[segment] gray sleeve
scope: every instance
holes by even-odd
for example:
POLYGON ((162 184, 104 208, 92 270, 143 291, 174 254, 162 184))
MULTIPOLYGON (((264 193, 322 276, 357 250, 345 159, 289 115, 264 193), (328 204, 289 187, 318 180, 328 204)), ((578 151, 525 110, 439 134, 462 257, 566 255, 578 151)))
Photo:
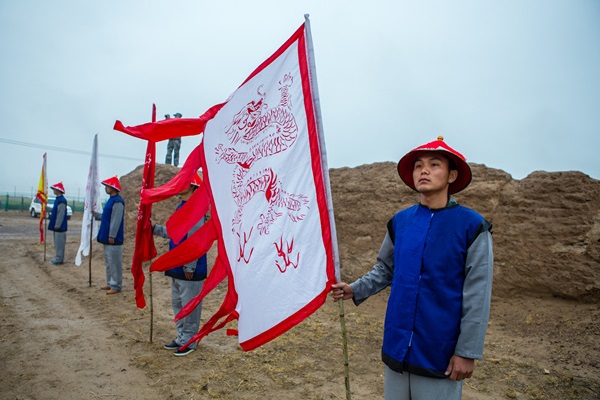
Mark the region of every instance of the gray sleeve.
POLYGON ((116 237, 120 227, 122 220, 123 222, 124 210, 124 204, 120 202, 115 202, 112 208, 111 218, 110 220, 109 237, 114 238, 116 237))
POLYGON ((493 271, 493 249, 491 232, 487 230, 481 233, 468 249, 465 268, 465 280, 463 288, 463 299, 460 332, 454 354, 465 358, 482 359, 484 342, 490 311, 493 271))
POLYGON ((355 305, 359 305, 369 297, 379 292, 387 287, 391 284, 394 270, 394 245, 388 232, 385 237, 382 244, 377 257, 377 262, 369 272, 354 282, 350 284, 354 292, 354 296, 353 300, 355 305))
POLYGON ((166 239, 170 239, 167 232, 166 227, 161 225, 155 224, 155 225, 153 229, 153 234, 154 236, 158 236, 166 239))
MULTIPOLYGON (((205 217, 204 217, 190 229, 187 235, 188 237, 190 236, 204 225, 205 217)), ((184 266, 184 271, 187 272, 195 272, 196 267, 197 265, 197 261, 195 260, 184 266)))
POLYGON ((58 228, 62 225, 63 222, 66 217, 66 205, 65 203, 61 203, 57 205, 59 206, 54 207, 53 211, 53 213, 55 208, 56 210, 56 218, 55 227, 58 228))
MULTIPOLYGON (((153 229, 153 235, 162 237, 170 240, 166 227, 161 225, 156 224, 153 229)), ((205 218, 203 218, 190 229, 187 235, 188 237, 198 230, 204 224, 205 218)), ((184 272, 194 272, 196 268, 196 260, 195 260, 185 265, 184 266, 184 272)))

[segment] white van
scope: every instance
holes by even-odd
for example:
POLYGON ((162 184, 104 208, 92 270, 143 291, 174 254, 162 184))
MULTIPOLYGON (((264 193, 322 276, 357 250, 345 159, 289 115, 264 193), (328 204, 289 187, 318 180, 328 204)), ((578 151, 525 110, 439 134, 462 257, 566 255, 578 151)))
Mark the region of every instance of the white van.
MULTIPOLYGON (((35 218, 40 216, 41 210, 41 201, 37 198, 33 198, 30 205, 30 213, 31 217, 35 218)), ((46 209, 46 218, 50 217, 54 203, 56 198, 54 197, 49 197, 47 202, 46 209)), ((72 214, 72 210, 71 206, 67 205, 67 219, 71 219, 72 214)))

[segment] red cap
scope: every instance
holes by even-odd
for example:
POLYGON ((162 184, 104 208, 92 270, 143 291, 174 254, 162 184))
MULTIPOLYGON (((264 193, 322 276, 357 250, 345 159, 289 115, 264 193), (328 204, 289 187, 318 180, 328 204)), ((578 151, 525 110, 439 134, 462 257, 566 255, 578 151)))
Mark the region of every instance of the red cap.
POLYGON ((415 148, 400 159, 397 166, 398 172, 402 180, 411 188, 416 191, 413 179, 413 169, 415 160, 418 152, 427 151, 439 152, 446 156, 454 162, 454 167, 458 172, 457 179, 449 185, 449 194, 457 193, 464 189, 470 184, 472 177, 471 169, 467 163, 466 159, 463 155, 446 144, 443 140, 443 136, 438 136, 438 139, 434 141, 415 148))
POLYGON ((191 185, 197 186, 197 187, 201 186, 202 182, 202 181, 199 174, 196 172, 193 177, 191 183, 191 185))
POLYGON ((103 181, 101 183, 106 186, 109 186, 115 189, 120 192, 121 190, 121 186, 119 180, 117 175, 114 176, 103 181))
POLYGON ((55 184, 50 186, 51 189, 55 189, 61 191, 63 194, 66 193, 65 189, 62 182, 59 182, 55 184))

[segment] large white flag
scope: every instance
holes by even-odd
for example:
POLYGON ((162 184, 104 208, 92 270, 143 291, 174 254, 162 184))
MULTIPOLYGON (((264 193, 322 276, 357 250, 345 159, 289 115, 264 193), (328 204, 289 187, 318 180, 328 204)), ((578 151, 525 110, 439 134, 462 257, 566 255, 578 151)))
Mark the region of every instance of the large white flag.
POLYGON ((86 189, 84 209, 81 233, 81 242, 76 255, 75 264, 80 267, 82 260, 82 256, 89 256, 91 241, 96 238, 98 231, 98 224, 93 216, 93 212, 102 212, 100 201, 100 181, 98 171, 97 138, 97 133, 94 138, 91 161, 90 164, 86 189))
POLYGON ((319 130, 318 115, 314 100, 316 80, 310 64, 309 27, 304 24, 281 48, 260 66, 230 97, 227 102, 207 124, 204 133, 204 180, 213 197, 212 217, 220 233, 225 255, 234 289, 228 293, 228 300, 235 304, 235 310, 230 314, 238 319, 239 343, 244 350, 250 350, 276 337, 301 321, 321 306, 335 279, 335 234, 329 194, 324 146, 319 130))
POLYGON ((209 183, 214 199, 213 218, 218 219, 237 297, 236 312, 238 319, 239 341, 242 347, 253 348, 277 336, 308 316, 321 305, 333 279, 332 238, 323 178, 321 150, 315 117, 307 58, 305 30, 303 26, 293 38, 246 81, 230 98, 227 103, 207 125, 203 135, 206 160, 205 180, 209 183))

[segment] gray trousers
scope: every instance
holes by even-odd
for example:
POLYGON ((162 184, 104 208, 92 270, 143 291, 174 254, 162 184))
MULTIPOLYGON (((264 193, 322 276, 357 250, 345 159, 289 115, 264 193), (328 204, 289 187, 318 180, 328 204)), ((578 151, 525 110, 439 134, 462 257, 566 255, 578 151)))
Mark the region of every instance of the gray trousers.
POLYGON ((166 157, 165 164, 171 164, 171 160, 173 157, 173 165, 178 167, 179 161, 179 153, 181 145, 181 138, 175 138, 173 139, 169 139, 167 145, 167 152, 166 157))
MULTIPOLYGON (((204 280, 200 281, 191 281, 172 278, 172 305, 175 317, 185 305, 199 294, 204 284, 204 280)), ((181 346, 185 344, 198 332, 200 323, 202 302, 190 314, 176 322, 177 336, 176 343, 181 346)), ((196 343, 192 343, 189 347, 196 348, 196 343)))
POLYGON ((64 263, 64 257, 66 242, 67 232, 61 232, 53 231, 54 244, 55 250, 55 259, 57 262, 64 263))
POLYGON ((104 245, 104 253, 106 269, 106 277, 107 285, 113 290, 122 291, 122 263, 123 245, 104 245))
POLYGON ((385 366, 384 392, 385 400, 458 400, 462 399, 462 393, 463 381, 456 381, 448 379, 441 379, 425 377, 406 372, 402 373, 398 373, 385 366))

